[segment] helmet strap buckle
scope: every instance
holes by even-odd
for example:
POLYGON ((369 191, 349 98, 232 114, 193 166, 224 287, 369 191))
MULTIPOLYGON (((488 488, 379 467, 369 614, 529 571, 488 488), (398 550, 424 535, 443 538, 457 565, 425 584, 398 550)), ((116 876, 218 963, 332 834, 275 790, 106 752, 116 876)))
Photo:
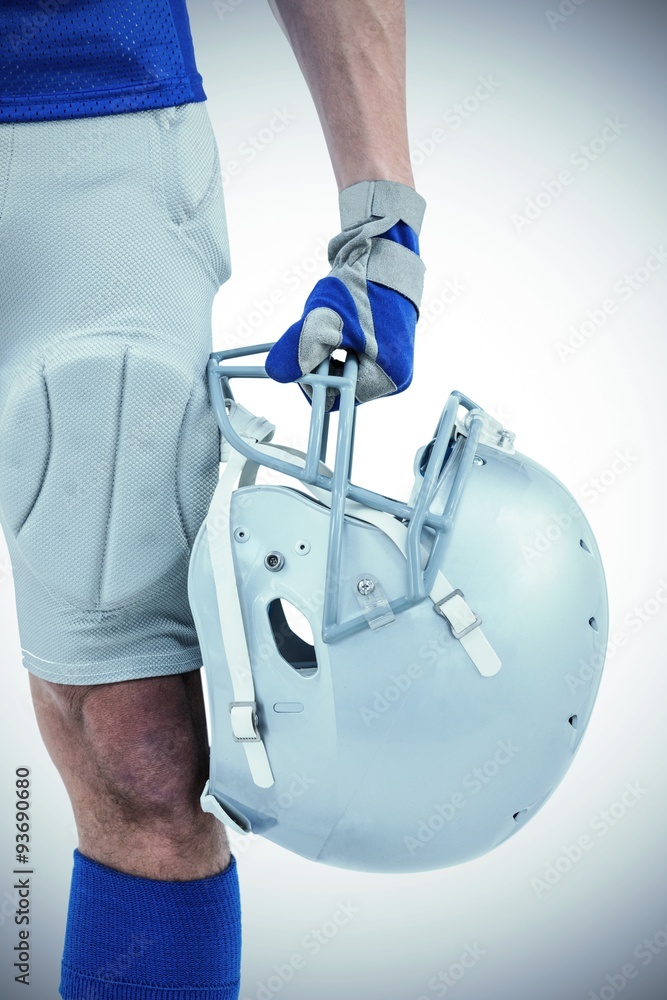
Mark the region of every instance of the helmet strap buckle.
POLYGON ((482 624, 482 619, 470 609, 466 602, 463 592, 459 589, 455 589, 434 604, 435 610, 447 620, 452 634, 455 639, 461 639, 482 624))
POLYGON ((257 706, 255 701, 238 701, 230 703, 230 712, 233 740, 238 743, 262 742, 258 723, 257 706))

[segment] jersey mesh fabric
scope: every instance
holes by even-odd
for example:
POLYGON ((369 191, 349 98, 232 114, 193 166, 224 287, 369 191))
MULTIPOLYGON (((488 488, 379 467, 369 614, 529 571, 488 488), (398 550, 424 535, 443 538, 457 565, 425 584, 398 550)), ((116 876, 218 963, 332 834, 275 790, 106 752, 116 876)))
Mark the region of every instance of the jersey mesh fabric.
POLYGON ((221 175, 216 143, 205 103, 190 104, 99 118, 0 125, 0 519, 11 556, 24 666, 48 681, 76 684, 99 683, 193 670, 202 663, 187 595, 189 553, 218 477, 219 436, 206 390, 205 369, 211 346, 211 304, 230 269, 221 175))
POLYGON ((0 5, 0 121, 28 121, 104 115, 206 100, 201 77, 197 70, 185 0, 147 0, 138 4, 129 0, 97 0, 93 3, 81 3, 74 0, 5 0, 0 5))

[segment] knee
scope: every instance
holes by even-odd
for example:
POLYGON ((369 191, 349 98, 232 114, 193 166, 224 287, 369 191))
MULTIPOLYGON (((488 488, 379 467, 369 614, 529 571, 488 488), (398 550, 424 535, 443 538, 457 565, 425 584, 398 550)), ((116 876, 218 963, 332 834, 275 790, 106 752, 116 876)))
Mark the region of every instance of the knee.
POLYGON ((58 744, 54 761, 63 765, 61 771, 76 810, 77 804, 87 811, 94 810, 114 825, 156 829, 163 826, 169 836, 187 835, 195 818, 201 815, 199 797, 205 783, 208 764, 208 745, 199 671, 189 674, 85 687, 49 684, 37 716, 49 716, 51 744, 58 744))
POLYGON ((194 725, 183 690, 173 684, 146 684, 142 682, 130 682, 131 690, 116 691, 116 685, 95 693, 87 699, 82 715, 86 745, 90 747, 95 765, 95 776, 118 809, 120 817, 134 824, 162 818, 174 821, 179 815, 188 816, 198 801, 206 777, 207 747, 202 733, 194 725))

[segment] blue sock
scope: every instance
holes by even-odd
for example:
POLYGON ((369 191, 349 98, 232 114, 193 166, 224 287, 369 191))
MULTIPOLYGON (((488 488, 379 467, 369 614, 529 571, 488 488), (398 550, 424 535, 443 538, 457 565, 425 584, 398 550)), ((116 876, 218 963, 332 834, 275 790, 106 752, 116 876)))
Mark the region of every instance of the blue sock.
POLYGON ((107 867, 75 851, 60 988, 63 1000, 238 1000, 241 950, 241 917, 236 858, 223 872, 208 878, 177 882, 136 877, 107 867))

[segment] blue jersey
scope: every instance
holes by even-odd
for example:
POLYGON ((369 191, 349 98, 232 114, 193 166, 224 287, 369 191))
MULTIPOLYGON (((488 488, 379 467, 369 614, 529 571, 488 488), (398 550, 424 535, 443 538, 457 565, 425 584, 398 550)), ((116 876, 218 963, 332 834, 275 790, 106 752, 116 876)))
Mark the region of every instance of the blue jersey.
POLYGON ((0 0, 0 122, 74 118, 118 113, 206 100, 201 77, 197 71, 185 0, 13 0, 0 0))

